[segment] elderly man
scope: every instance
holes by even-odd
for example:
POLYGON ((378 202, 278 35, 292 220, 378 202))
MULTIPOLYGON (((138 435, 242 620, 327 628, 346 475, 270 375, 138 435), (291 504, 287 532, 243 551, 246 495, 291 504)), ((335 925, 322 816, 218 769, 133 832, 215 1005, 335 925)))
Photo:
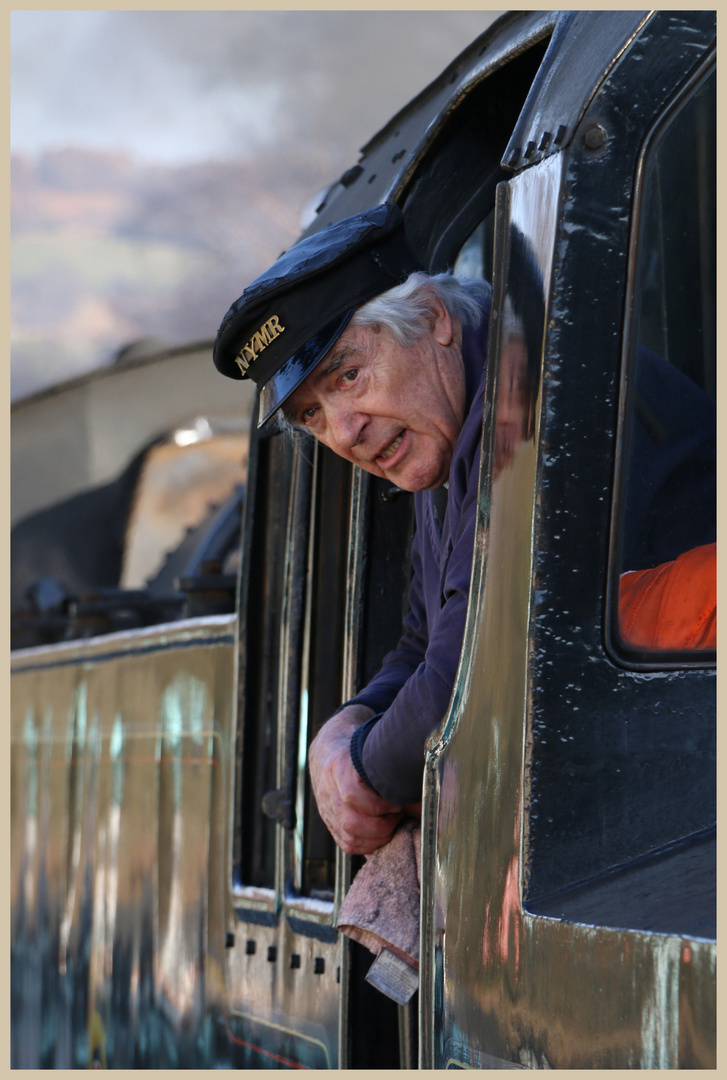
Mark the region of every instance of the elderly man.
POLYGON ((318 809, 337 843, 347 852, 368 854, 388 841, 403 814, 420 801, 425 739, 444 716, 454 681, 464 629, 476 516, 489 293, 486 282, 424 274, 407 243, 401 212, 392 204, 385 204, 332 225, 293 247, 243 293, 224 318, 215 344, 214 363, 226 376, 255 379, 260 391, 260 425, 276 421, 304 429, 339 456, 415 495, 416 518, 410 603, 401 640, 372 681, 323 726, 309 749, 309 767, 318 809))

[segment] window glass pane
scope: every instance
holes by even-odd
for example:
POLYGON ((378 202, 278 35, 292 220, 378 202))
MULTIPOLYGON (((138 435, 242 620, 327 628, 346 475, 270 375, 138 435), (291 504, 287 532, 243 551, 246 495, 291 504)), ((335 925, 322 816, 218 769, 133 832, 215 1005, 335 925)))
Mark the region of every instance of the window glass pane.
POLYGON ((334 841, 318 813, 306 765, 308 748, 322 726, 335 712, 343 700, 343 683, 351 471, 351 466, 328 450, 312 444, 307 450, 316 460, 312 517, 312 540, 306 586, 310 593, 307 597, 305 659, 300 707, 301 718, 305 726, 304 743, 299 762, 299 800, 304 808, 302 824, 300 881, 296 882, 302 894, 320 899, 333 900, 336 850, 334 841))
POLYGON ((633 338, 629 366, 624 445, 618 617, 620 645, 630 653, 691 653, 715 648, 716 566, 715 247, 715 74, 702 83, 660 133, 645 162, 635 274, 633 338))
POLYGON ((457 255, 453 268, 453 273, 457 276, 482 278, 492 283, 492 266, 494 223, 495 212, 493 207, 473 231, 467 239, 457 255))
POLYGON ((234 857, 236 885, 275 888, 276 820, 262 810, 263 798, 278 787, 278 735, 280 704, 280 661, 286 557, 289 532, 290 494, 295 473, 292 442, 280 435, 258 439, 254 477, 253 527, 245 556, 249 593, 245 608, 240 615, 244 662, 241 668, 243 725, 240 805, 234 857))

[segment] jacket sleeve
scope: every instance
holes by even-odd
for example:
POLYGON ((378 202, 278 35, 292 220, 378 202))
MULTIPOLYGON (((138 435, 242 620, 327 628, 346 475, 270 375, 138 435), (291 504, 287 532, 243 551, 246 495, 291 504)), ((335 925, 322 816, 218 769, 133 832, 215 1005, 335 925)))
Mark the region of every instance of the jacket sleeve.
POLYGON ((459 512, 459 518, 442 571, 441 607, 434 623, 429 629, 429 639, 416 637, 416 648, 404 650, 410 665, 418 661, 379 721, 371 730, 362 748, 362 761, 366 774, 376 791, 393 802, 410 803, 420 801, 425 740, 443 718, 448 706, 459 661, 467 608, 476 520, 481 435, 468 456, 468 475, 464 483, 464 496, 459 512))
POLYGON ((427 614, 422 589, 422 564, 421 541, 422 532, 417 521, 411 552, 412 578, 410 583, 408 612, 403 622, 402 635, 395 649, 386 655, 378 672, 360 692, 341 707, 351 704, 366 704, 378 714, 387 710, 401 689, 425 658, 428 638, 427 614))
POLYGON ((674 560, 653 568, 628 572, 622 575, 619 584, 619 623, 621 636, 629 646, 658 651, 716 649, 716 542, 695 548, 680 555, 674 560))

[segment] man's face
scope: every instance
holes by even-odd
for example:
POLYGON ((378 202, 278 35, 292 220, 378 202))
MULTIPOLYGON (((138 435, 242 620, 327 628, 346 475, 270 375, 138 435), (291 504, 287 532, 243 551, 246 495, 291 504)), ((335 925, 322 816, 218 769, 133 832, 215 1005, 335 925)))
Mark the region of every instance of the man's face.
POLYGON ((286 403, 285 412, 296 424, 301 424, 333 452, 369 472, 384 478, 406 491, 418 491, 437 487, 447 479, 454 448, 464 417, 465 398, 464 373, 458 338, 445 308, 439 308, 432 329, 411 346, 401 346, 383 329, 377 332, 368 328, 348 327, 316 368, 286 403))
POLYGON ((517 447, 526 437, 528 415, 532 407, 527 376, 528 360, 525 339, 519 334, 514 333, 509 336, 500 351, 498 385, 495 413, 495 449, 494 476, 497 477, 504 467, 512 462, 517 447))

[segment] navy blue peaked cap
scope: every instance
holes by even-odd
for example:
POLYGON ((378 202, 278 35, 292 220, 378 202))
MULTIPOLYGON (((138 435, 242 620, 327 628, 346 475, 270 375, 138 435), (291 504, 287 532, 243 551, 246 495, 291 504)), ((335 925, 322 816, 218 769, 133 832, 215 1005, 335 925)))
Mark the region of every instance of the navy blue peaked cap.
POLYGON ((386 203, 339 221, 294 245, 248 287, 227 312, 218 331, 213 352, 214 363, 220 372, 234 379, 253 378, 260 390, 259 426, 263 425, 313 370, 341 334, 359 305, 405 280, 411 272, 423 268, 406 241, 402 211, 394 204, 386 203))

